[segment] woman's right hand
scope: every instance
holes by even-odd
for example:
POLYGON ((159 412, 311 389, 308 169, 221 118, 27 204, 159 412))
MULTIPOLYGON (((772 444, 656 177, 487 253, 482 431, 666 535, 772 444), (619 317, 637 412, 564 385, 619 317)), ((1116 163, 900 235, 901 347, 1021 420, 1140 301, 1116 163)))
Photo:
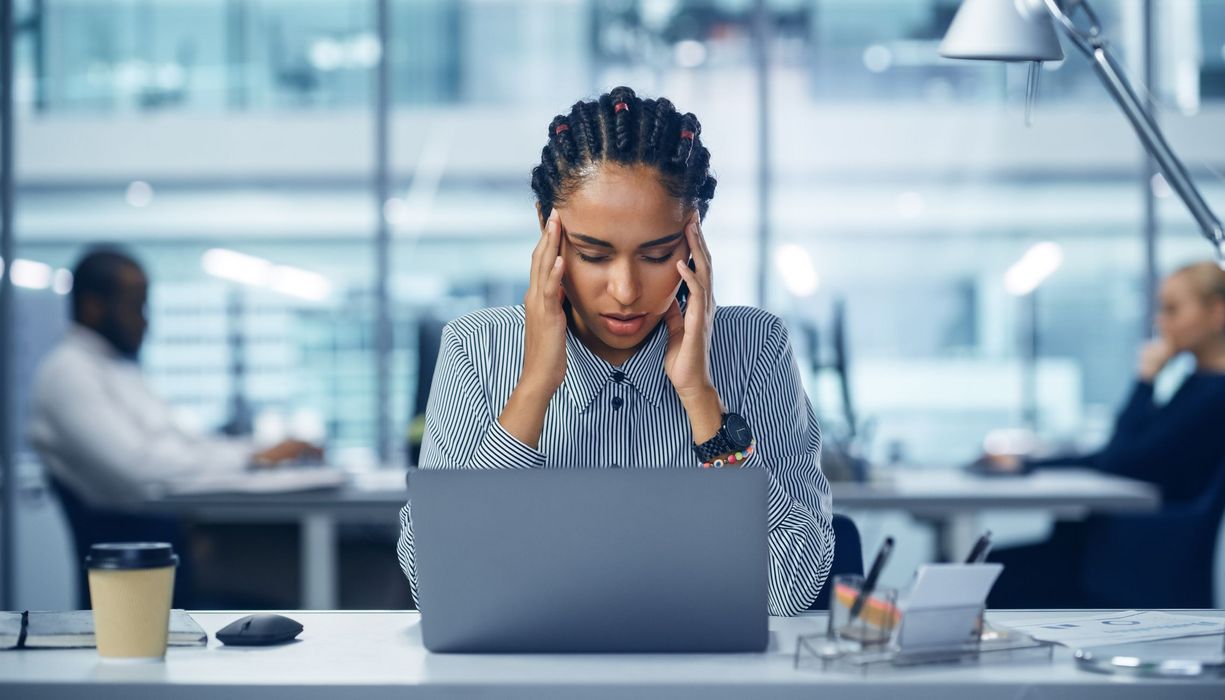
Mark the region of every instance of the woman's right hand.
POLYGON ((567 319, 563 306, 565 295, 562 285, 565 266, 563 237, 558 213, 554 208, 532 256, 529 287, 524 299, 526 314, 523 367, 518 386, 549 400, 562 384, 566 370, 566 351, 567 319))
POLYGON ((1152 382, 1161 369, 1177 354, 1172 345, 1163 338, 1159 337, 1145 343, 1140 351, 1138 361, 1138 374, 1143 382, 1152 382))

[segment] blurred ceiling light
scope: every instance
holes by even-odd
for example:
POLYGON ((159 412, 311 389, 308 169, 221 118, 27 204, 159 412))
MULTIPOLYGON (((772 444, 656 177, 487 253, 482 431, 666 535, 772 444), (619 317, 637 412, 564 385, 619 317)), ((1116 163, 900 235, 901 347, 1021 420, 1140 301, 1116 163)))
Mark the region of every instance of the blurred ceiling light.
POLYGON ((405 199, 397 197, 393 197, 386 200, 383 207, 383 214, 386 221, 391 224, 396 225, 402 224, 406 222, 409 215, 409 208, 405 199))
POLYGON ((1167 181, 1161 173, 1155 173, 1151 179, 1151 185, 1152 191, 1155 197, 1163 199, 1170 197, 1173 193, 1167 181))
POLYGON ((1006 290, 1014 296, 1025 296, 1034 291, 1061 266, 1063 259, 1062 247, 1058 244, 1050 241, 1035 244, 1015 263, 1005 273, 1004 281, 1006 290))
MULTIPOLYGON (((650 29, 658 31, 664 29, 682 10, 679 0, 644 0, 637 4, 642 24, 650 29)), ((635 3, 624 2, 627 6, 635 3)))
POLYGON ((168 63, 159 66, 156 71, 156 76, 157 86, 162 89, 170 91, 182 88, 185 82, 185 72, 182 66, 176 63, 168 63))
POLYGON ((137 92, 143 89, 147 83, 148 68, 143 61, 134 60, 121 62, 114 71, 113 81, 119 91, 128 93, 137 92))
POLYGON ((71 292, 73 285, 73 276, 72 272, 66 269, 60 268, 55 271, 53 279, 52 288, 55 293, 62 295, 66 295, 71 292))
POLYGON ((268 287, 273 291, 311 301, 323 301, 331 294, 331 283, 329 279, 321 274, 289 266, 277 266, 272 269, 271 277, 268 287))
POLYGON ((205 272, 219 278, 252 286, 262 287, 267 286, 272 268, 272 264, 264 259, 225 249, 210 249, 202 256, 202 266, 205 272))
POLYGON ((154 193, 152 186, 148 183, 144 181, 137 180, 130 183, 127 188, 125 195, 127 203, 131 206, 141 208, 146 207, 153 201, 154 193))
POLYGON ((924 198, 919 193, 911 191, 907 191, 899 194, 897 201, 898 212, 903 218, 914 219, 922 215, 925 205, 924 198))
POLYGON ((819 280, 809 253, 805 248, 796 244, 785 244, 775 249, 774 262, 782 277, 784 285, 793 296, 802 298, 812 296, 818 288, 819 280))
POLYGON ((888 47, 880 44, 873 44, 866 48, 863 53, 863 63, 868 70, 874 73, 882 73, 889 69, 893 62, 893 53, 888 47))
MULTIPOLYGON (((16 258, 11 267, 12 283, 16 286, 31 289, 46 289, 51 286, 53 275, 53 269, 48 265, 40 262, 24 259, 16 258)), ((1 275, 4 268, 0 268, 1 275)))
POLYGON ((382 54, 381 44, 377 36, 371 33, 365 33, 359 35, 348 43, 348 63, 350 67, 369 68, 376 66, 381 58, 382 54))
POLYGON ((677 42, 674 47, 674 56, 676 64, 683 68, 695 68, 700 66, 707 60, 707 49, 703 43, 692 39, 688 39, 677 42))
POLYGON ((344 51, 339 43, 329 38, 317 39, 312 43, 309 52, 309 59, 312 66, 319 71, 330 71, 338 69, 344 60, 344 51))
POLYGON ((276 265, 265 259, 225 249, 210 249, 202 256, 202 266, 206 273, 222 279, 250 286, 264 288, 282 294, 310 301, 323 301, 332 293, 332 283, 325 275, 287 265, 276 265))
POLYGON ((1176 62, 1174 70, 1174 83, 1176 100, 1180 110, 1185 116, 1194 116, 1198 114, 1200 107, 1200 63, 1198 58, 1193 60, 1180 60, 1176 62))

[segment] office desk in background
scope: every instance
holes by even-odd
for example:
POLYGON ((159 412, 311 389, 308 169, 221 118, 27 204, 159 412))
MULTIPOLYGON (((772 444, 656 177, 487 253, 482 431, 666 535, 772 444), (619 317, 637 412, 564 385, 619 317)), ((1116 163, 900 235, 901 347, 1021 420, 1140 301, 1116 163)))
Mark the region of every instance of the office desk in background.
MULTIPOLYGON (((1088 699, 1155 698, 1225 698, 1225 678, 1155 680, 1097 674, 1076 669, 1069 649, 1057 647, 1052 658, 894 670, 866 676, 793 667, 796 636, 824 632, 826 617, 821 612, 796 618, 771 618, 772 646, 765 654, 479 655, 432 654, 423 649, 416 612, 288 612, 305 626, 297 642, 270 648, 225 648, 214 639, 214 632, 245 613, 193 613, 211 637, 207 648, 172 648, 162 664, 121 665, 101 662, 93 649, 0 652, 0 698, 69 697, 99 699, 172 695, 178 700, 219 697, 264 700, 269 697, 375 699, 464 697, 561 698, 805 698, 872 700, 946 700, 951 697, 1068 698, 1088 699)), ((1050 616, 1050 612, 988 612, 988 620, 998 624, 1050 616)), ((1200 613, 1225 617, 1225 610, 1200 613)))
POLYGON ((832 483, 835 511, 892 510, 903 511, 934 528, 938 561, 957 561, 966 554, 983 531, 977 520, 984 511, 1042 512, 1059 519, 1081 519, 1092 513, 1139 513, 1157 511, 1161 504, 1161 492, 1152 484, 1083 468, 1039 470, 1022 476, 980 476, 957 470, 914 469, 898 471, 887 481, 863 483, 832 483))
MULTIPOLYGON (((978 536, 975 518, 985 510, 1039 511, 1063 518, 1079 518, 1091 513, 1152 511, 1160 507, 1160 495, 1154 487, 1145 483, 1082 469, 1043 470, 1021 477, 979 477, 955 470, 907 470, 884 482, 831 484, 835 511, 892 510, 906 512, 935 526, 943 560, 953 558, 978 536)), ((379 524, 398 527, 398 511, 407 498, 403 469, 385 469, 356 475, 341 488, 289 493, 183 495, 169 497, 149 505, 153 509, 213 522, 298 522, 302 530, 300 554, 303 608, 325 610, 337 608, 338 524, 343 523, 379 524)))

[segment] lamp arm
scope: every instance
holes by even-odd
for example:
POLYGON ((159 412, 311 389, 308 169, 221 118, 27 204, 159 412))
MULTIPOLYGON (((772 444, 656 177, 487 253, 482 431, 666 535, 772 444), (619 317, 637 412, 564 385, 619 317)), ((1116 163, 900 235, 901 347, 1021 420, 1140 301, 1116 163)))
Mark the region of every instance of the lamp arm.
POLYGON ((1225 266, 1225 230, 1195 185, 1185 167, 1168 143, 1156 122, 1144 108, 1143 103, 1132 87, 1122 67, 1109 51, 1107 43, 1100 33, 1100 23, 1086 0, 1077 0, 1065 3, 1071 10, 1082 9, 1090 19, 1090 27, 1087 31, 1079 29, 1056 0, 1045 0, 1045 4, 1060 29, 1078 49, 1090 59, 1096 73, 1111 96, 1127 118, 1146 150, 1158 163, 1167 181, 1189 210, 1205 237, 1213 244, 1219 261, 1225 266))

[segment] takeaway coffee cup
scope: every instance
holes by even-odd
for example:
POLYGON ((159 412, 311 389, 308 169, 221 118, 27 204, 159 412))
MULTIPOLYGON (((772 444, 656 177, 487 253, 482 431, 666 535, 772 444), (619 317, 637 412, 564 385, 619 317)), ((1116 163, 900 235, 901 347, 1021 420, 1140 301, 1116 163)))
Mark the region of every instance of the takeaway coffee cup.
POLYGON ((166 653, 170 610, 178 557, 169 543, 102 543, 92 545, 86 561, 97 648, 101 657, 108 659, 157 661, 164 658, 166 653))

